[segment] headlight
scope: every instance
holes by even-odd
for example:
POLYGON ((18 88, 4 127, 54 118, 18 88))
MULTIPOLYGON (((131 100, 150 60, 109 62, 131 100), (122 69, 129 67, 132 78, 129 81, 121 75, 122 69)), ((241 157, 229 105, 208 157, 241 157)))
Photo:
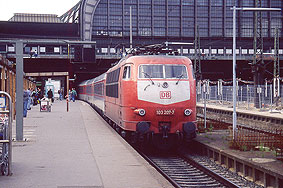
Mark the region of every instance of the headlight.
POLYGON ((134 110, 135 113, 141 116, 144 116, 146 113, 147 112, 143 109, 138 109, 134 110))
POLYGON ((190 116, 192 112, 192 110, 190 109, 186 109, 185 108, 184 113, 186 116, 190 116))

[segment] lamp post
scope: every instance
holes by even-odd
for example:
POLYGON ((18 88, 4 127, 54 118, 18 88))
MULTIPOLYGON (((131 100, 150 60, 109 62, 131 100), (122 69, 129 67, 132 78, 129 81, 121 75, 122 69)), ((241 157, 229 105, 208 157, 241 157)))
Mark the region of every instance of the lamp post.
POLYGON ((235 137, 235 130, 237 125, 236 104, 236 91, 237 93, 236 86, 236 10, 249 11, 281 11, 281 8, 259 8, 245 7, 237 8, 236 6, 232 6, 234 7, 230 9, 233 10, 233 141, 235 137))

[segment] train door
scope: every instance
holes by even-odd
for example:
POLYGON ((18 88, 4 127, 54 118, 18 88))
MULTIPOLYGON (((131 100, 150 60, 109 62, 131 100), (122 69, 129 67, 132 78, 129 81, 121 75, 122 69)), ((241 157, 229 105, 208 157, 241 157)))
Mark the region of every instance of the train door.
POLYGON ((123 110, 124 110, 123 107, 125 107, 125 102, 124 98, 126 97, 130 97, 130 95, 131 94, 127 93, 127 84, 126 84, 131 78, 131 64, 126 64, 122 66, 122 75, 120 85, 120 99, 119 103, 120 101, 119 110, 119 119, 122 120, 123 110))

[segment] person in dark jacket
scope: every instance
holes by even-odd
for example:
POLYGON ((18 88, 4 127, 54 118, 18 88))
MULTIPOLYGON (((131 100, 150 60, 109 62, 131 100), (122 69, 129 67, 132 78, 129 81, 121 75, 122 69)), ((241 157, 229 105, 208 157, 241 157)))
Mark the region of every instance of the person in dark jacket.
POLYGON ((53 101, 53 93, 51 89, 49 89, 48 93, 47 91, 47 96, 49 100, 53 101))

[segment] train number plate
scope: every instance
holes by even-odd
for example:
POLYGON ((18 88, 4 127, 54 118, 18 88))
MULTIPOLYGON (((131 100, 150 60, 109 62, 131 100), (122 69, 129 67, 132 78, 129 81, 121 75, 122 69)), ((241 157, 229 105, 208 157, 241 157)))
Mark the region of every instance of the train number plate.
POLYGON ((167 114, 167 116, 174 115, 175 111, 174 109, 160 109, 156 110, 156 115, 162 115, 166 116, 167 114))

